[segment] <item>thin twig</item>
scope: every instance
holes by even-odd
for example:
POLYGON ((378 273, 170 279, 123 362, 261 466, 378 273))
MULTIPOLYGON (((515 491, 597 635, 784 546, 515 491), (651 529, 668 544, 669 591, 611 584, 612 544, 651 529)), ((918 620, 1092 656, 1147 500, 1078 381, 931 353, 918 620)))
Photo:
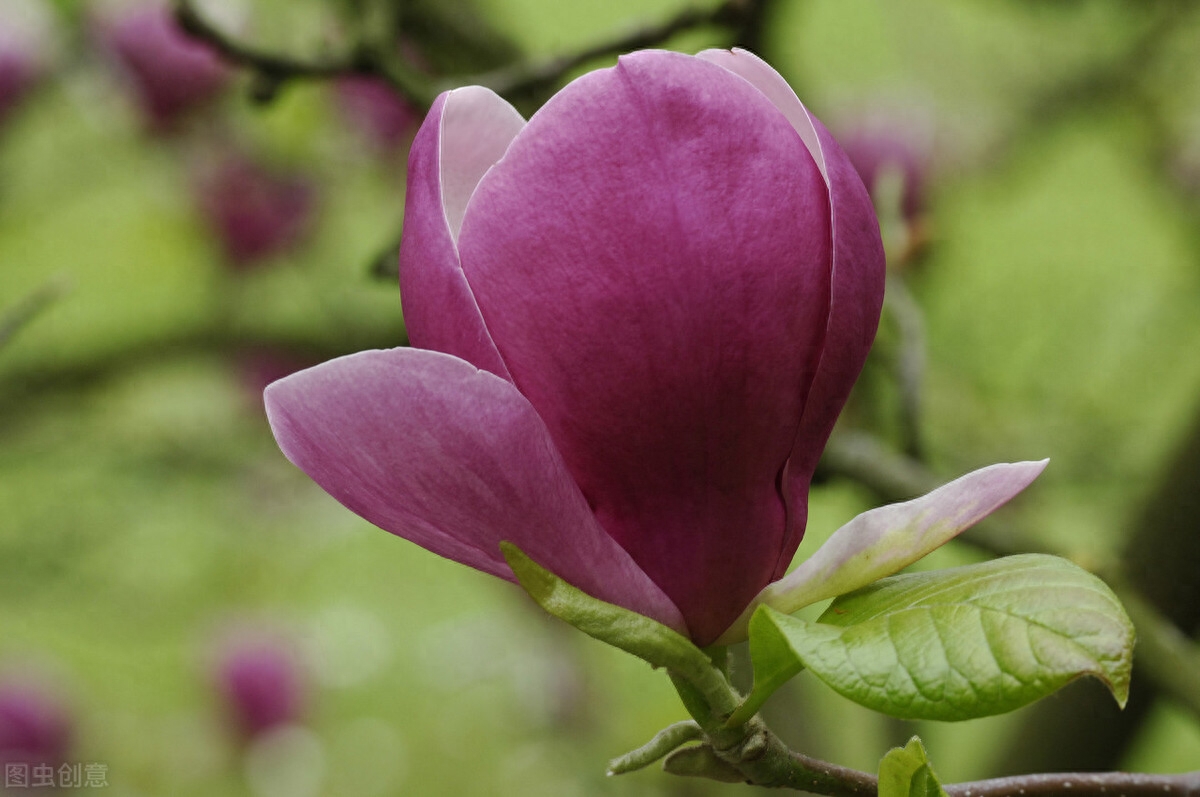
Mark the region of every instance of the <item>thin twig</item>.
POLYGON ((921 397, 926 363, 924 325, 920 306, 910 292, 903 278, 897 275, 888 275, 885 297, 885 308, 894 320, 898 334, 898 342, 894 367, 899 396, 899 416, 904 453, 918 462, 924 457, 921 435, 921 397))
MULTIPOLYGON (((879 783, 875 775, 806 756, 788 748, 758 715, 735 727, 726 727, 727 711, 716 710, 687 683, 672 673, 670 678, 696 722, 674 725, 651 742, 655 759, 674 744, 682 745, 701 736, 700 746, 678 748, 664 760, 664 769, 672 774, 732 782, 740 775, 746 784, 769 788, 790 788, 830 797, 877 797, 879 783)), ((1175 775, 1132 774, 1119 772, 1034 774, 954 784, 943 787, 950 797, 992 797, 1066 795, 1073 797, 1161 797, 1200 797, 1200 771, 1175 775)), ((723 694, 717 695, 723 705, 740 697, 715 667, 713 673, 723 694)), ((645 747, 631 755, 642 756, 645 747)))
POLYGON ((1044 797, 1048 795, 1070 795, 1074 797, 1151 797, 1193 797, 1200 794, 1200 771, 1173 775, 1156 775, 1124 772, 1031 774, 949 785, 944 787, 950 797, 1044 797))
POLYGON ((552 85, 562 80, 570 71, 591 61, 630 51, 659 45, 675 35, 704 25, 737 26, 745 19, 756 13, 763 0, 727 0, 713 8, 687 8, 662 23, 637 28, 577 52, 532 63, 515 66, 476 76, 471 81, 490 88, 506 97, 523 94, 552 85))
POLYGON ((284 82, 294 79, 330 79, 350 75, 374 75, 387 81, 410 101, 427 107, 437 94, 429 80, 405 65, 402 60, 363 44, 340 56, 308 60, 265 50, 238 40, 219 28, 197 11, 191 0, 176 0, 176 18, 181 28, 194 38, 204 42, 230 63, 253 69, 270 89, 261 93, 275 90, 284 82))
POLYGON ((57 277, 50 280, 17 302, 0 316, 0 349, 8 344, 15 336, 48 307, 68 292, 70 288, 68 280, 62 277, 57 277))
MULTIPOLYGON (((1073 797, 1194 797, 1200 794, 1200 771, 1173 775, 1158 775, 1120 772, 1032 774, 944 785, 944 789, 950 797, 1044 797, 1048 795, 1069 795, 1073 797)), ((872 797, 878 793, 876 777, 872 774, 843 767, 786 750, 786 754, 772 767, 785 777, 766 786, 798 789, 832 797, 872 797)))
POLYGON ((206 43, 228 61, 254 70, 265 87, 258 93, 267 98, 283 83, 292 79, 329 79, 352 74, 370 74, 384 78, 408 99, 427 108, 439 92, 469 83, 486 86, 507 97, 525 94, 557 83, 571 70, 592 60, 660 44, 677 34, 705 25, 725 26, 738 29, 748 21, 760 17, 765 0, 727 0, 712 8, 687 8, 662 23, 637 28, 575 53, 501 69, 473 76, 460 76, 435 83, 409 66, 400 58, 364 41, 347 53, 337 57, 309 60, 267 51, 236 39, 220 29, 196 10, 191 0, 176 0, 176 17, 181 27, 193 37, 206 43))
POLYGON ((306 60, 259 49, 249 44, 238 41, 206 19, 193 5, 191 0, 177 0, 175 13, 178 24, 189 35, 206 43, 228 62, 280 78, 329 78, 362 71, 363 66, 350 57, 314 60, 306 60))

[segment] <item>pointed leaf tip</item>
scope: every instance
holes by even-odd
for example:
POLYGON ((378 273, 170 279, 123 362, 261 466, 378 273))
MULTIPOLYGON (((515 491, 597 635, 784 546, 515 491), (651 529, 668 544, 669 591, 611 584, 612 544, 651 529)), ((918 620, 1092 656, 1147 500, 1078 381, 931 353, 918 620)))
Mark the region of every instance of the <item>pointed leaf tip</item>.
POLYGON ((947 797, 928 759, 927 754, 919 737, 914 736, 905 747, 892 749, 880 761, 878 789, 878 797, 947 797))

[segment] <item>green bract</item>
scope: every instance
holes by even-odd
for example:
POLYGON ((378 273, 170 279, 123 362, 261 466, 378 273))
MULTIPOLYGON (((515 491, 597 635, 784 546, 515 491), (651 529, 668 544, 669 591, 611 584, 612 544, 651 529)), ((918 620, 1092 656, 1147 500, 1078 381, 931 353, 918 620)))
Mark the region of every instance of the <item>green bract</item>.
POLYGON ((621 607, 601 601, 586 594, 539 565, 513 544, 503 541, 500 546, 504 556, 522 586, 543 609, 593 637, 634 655, 657 667, 666 668, 686 681, 702 695, 712 709, 718 711, 732 711, 732 694, 721 673, 706 654, 681 634, 651 619, 621 607))

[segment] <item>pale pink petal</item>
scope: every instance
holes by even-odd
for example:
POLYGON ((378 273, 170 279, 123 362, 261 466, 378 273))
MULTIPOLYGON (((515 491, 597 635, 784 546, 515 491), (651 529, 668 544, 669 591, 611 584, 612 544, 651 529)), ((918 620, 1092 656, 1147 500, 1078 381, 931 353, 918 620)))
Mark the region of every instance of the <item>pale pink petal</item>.
POLYGON ((758 89, 721 67, 676 53, 642 51, 573 82, 537 113, 479 185, 468 207, 459 242, 463 267, 488 328, 516 384, 537 409, 601 523, 679 606, 699 643, 715 639, 775 572, 786 520, 777 480, 792 447, 824 341, 829 295, 830 240, 828 193, 814 162, 788 122, 758 89))
POLYGON ((597 523, 533 408, 507 381, 449 355, 409 348, 355 353, 297 373, 272 384, 265 393, 268 418, 283 453, 341 503, 367 520, 438 554, 507 579, 514 579, 497 546, 504 539, 512 542, 545 567, 591 595, 647 615, 678 629, 686 628, 677 609, 597 523))
POLYGON ((725 636, 724 641, 733 642, 743 638, 750 615, 760 603, 786 613, 791 613, 816 602, 851 592, 895 573, 922 558, 993 512, 1027 487, 1046 467, 1048 460, 1034 462, 1002 463, 979 469, 914 500, 880 507, 861 514, 839 529, 810 557, 784 578, 764 588, 740 619, 725 636))
POLYGON ((482 175, 502 156, 525 122, 509 104, 489 90, 476 85, 439 95, 413 142, 410 154, 403 238, 400 255, 401 300, 410 341, 414 346, 450 353, 507 379, 508 373, 493 344, 462 271, 457 248, 457 238, 465 208, 482 175))

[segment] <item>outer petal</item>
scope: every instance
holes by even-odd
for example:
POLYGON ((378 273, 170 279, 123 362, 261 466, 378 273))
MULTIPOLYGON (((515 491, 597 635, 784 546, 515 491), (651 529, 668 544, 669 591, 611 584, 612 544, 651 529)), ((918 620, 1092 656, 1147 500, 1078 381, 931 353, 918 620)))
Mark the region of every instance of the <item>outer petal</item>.
POLYGON ((513 107, 486 88, 474 86, 443 93, 435 101, 410 150, 403 238, 400 253, 401 298, 410 342, 416 346, 452 354, 508 379, 508 372, 495 347, 462 272, 456 243, 467 203, 484 173, 499 159, 525 123, 513 107))
POLYGON ((601 523, 679 606, 700 645, 713 640, 773 576, 786 523, 776 481, 789 454, 824 340, 829 292, 830 237, 827 192, 813 160, 786 120, 756 88, 717 66, 676 53, 644 52, 622 58, 617 68, 592 72, 568 86, 537 113, 472 196, 460 238, 463 266, 489 329, 517 385, 537 409, 601 523))
POLYGON ((784 573, 803 536, 806 521, 809 484, 824 446, 859 374, 875 336, 883 301, 885 260, 877 219, 869 196, 851 162, 819 120, 809 113, 779 73, 751 52, 739 50, 706 50, 697 57, 717 63, 751 82, 783 112, 812 153, 826 179, 830 197, 834 248, 829 320, 823 355, 796 436, 784 483, 788 507, 788 528, 774 574, 776 579, 784 573))
POLYGON ((680 630, 685 627, 677 609, 596 522, 534 410, 510 384, 457 358, 429 351, 397 349, 365 352, 336 359, 271 384, 265 394, 268 417, 277 440, 286 456, 345 506, 375 524, 439 554, 506 579, 514 578, 498 549, 499 541, 510 540, 547 568, 595 597, 629 608, 680 630))
POLYGON ((1046 467, 1048 460, 1034 462, 1002 463, 979 469, 916 499, 871 510, 859 515, 835 532, 818 550, 791 573, 763 590, 731 630, 730 644, 744 637, 745 626, 757 605, 765 604, 785 613, 791 613, 813 603, 853 591, 895 573, 920 559, 992 513, 1027 487, 1046 467))

